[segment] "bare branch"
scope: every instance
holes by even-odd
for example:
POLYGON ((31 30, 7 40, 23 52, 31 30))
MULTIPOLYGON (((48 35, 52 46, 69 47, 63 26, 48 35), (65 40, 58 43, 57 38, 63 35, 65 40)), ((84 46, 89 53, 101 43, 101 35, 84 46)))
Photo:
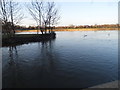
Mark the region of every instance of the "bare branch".
MULTIPOLYGON (((43 2, 41 0, 40 2, 36 0, 33 1, 32 0, 30 4, 32 5, 28 6, 27 7, 30 14, 36 22, 38 24, 39 28, 40 29, 42 22, 42 12, 43 2)), ((43 32, 44 31, 40 30, 42 33, 43 35, 43 32)), ((37 31, 37 33, 38 33, 38 32, 37 31)))

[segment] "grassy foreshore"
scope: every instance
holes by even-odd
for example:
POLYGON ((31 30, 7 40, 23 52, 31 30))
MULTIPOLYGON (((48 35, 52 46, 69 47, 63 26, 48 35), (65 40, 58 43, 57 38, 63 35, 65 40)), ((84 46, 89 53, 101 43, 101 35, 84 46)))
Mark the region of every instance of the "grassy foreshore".
POLYGON ((52 39, 55 39, 55 33, 53 34, 42 34, 44 35, 40 34, 15 34, 15 36, 13 37, 9 37, 6 35, 2 35, 2 46, 6 46, 17 45, 23 44, 31 42, 37 42, 44 41, 48 41, 52 39))
MULTIPOLYGON (((77 28, 73 29, 55 29, 52 31, 95 31, 106 30, 104 31, 109 30, 118 30, 118 28, 81 28, 75 29, 77 28)), ((15 32, 37 32, 37 30, 18 30, 15 32)))

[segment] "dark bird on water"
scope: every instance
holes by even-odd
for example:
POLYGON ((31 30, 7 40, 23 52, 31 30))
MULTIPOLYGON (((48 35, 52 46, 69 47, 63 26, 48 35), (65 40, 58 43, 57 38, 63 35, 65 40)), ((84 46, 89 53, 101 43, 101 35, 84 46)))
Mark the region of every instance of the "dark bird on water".
POLYGON ((85 38, 87 35, 84 35, 85 38))

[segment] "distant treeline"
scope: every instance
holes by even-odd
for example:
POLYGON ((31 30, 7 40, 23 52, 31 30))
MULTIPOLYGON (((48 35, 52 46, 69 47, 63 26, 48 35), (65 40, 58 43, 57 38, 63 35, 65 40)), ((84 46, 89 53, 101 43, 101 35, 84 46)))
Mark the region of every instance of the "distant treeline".
MULTIPOLYGON (((68 26, 60 26, 54 28, 56 29, 76 29, 89 28, 118 28, 118 24, 106 24, 102 25, 82 25, 76 26, 72 25, 68 26)), ((28 26, 30 27, 20 26, 19 25, 15 27, 17 28, 15 29, 20 30, 36 30, 40 27, 36 26, 28 26)))
POLYGON ((59 28, 62 29, 62 28, 65 29, 73 29, 86 28, 118 28, 118 24, 105 24, 103 25, 85 25, 73 26, 75 25, 67 26, 57 27, 59 30, 59 28))

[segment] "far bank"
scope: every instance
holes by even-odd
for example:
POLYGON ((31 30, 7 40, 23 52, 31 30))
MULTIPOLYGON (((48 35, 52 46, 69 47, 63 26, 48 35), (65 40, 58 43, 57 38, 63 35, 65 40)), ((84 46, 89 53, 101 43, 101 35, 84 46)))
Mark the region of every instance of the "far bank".
MULTIPOLYGON (((72 28, 74 29, 55 29, 52 31, 102 31, 115 30, 120 30, 120 29, 116 28, 82 28, 76 29, 72 28)), ((16 30, 17 33, 22 32, 37 32, 37 30, 36 29, 32 29, 30 30, 16 30)))

